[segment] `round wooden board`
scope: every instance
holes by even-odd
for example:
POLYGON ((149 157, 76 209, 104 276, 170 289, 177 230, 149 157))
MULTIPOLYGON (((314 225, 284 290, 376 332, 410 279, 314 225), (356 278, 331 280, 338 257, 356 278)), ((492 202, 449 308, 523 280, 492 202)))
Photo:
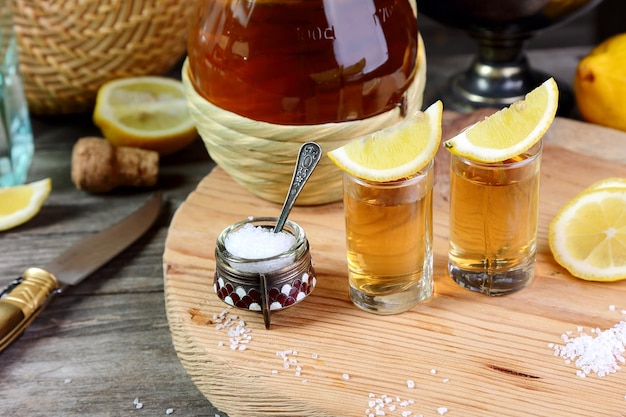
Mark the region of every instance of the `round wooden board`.
POLYGON ((547 242, 547 225, 563 204, 585 187, 599 179, 614 176, 626 177, 626 164, 599 158, 626 160, 625 147, 626 135, 573 121, 558 119, 547 134, 542 166, 537 276, 531 287, 506 297, 492 298, 461 289, 446 276, 447 235, 447 152, 440 152, 436 159, 434 268, 435 297, 405 313, 393 316, 378 316, 356 309, 348 299, 342 203, 311 207, 295 207, 290 217, 307 231, 317 276, 317 287, 307 299, 293 307, 272 314, 272 329, 265 330, 261 314, 227 307, 213 292, 215 238, 228 225, 249 216, 277 216, 281 206, 259 199, 232 181, 219 167, 209 174, 178 209, 170 226, 164 256, 166 308, 174 345, 185 369, 210 402, 231 417, 275 416, 358 417, 375 413, 375 401, 388 402, 382 409, 386 416, 402 416, 410 410, 413 416, 540 416, 555 415, 622 416, 626 407, 626 370, 601 378, 594 374, 582 379, 576 375, 577 367, 554 355, 549 343, 560 344, 562 334, 582 326, 588 335, 591 328, 608 329, 626 318, 626 281, 602 284, 574 279, 553 261, 547 242), (221 328, 216 318, 227 309, 226 317, 242 319, 250 338, 244 350, 230 348, 229 328, 221 328), (565 150, 558 143, 571 145, 573 150, 565 150))

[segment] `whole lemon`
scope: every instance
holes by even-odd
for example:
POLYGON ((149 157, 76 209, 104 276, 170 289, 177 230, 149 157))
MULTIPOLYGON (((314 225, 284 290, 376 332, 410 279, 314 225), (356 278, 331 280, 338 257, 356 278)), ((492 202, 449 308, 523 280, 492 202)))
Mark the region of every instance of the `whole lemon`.
POLYGON ((614 36, 601 43, 579 62, 574 80, 574 91, 577 104, 583 119, 589 122, 621 130, 626 131, 626 32, 614 36))

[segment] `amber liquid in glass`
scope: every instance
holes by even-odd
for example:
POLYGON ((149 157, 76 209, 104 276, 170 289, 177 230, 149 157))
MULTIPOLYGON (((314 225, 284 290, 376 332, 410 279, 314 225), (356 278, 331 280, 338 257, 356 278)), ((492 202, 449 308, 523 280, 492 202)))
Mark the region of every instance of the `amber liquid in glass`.
POLYGON ((452 278, 463 287, 491 295, 501 295, 516 291, 527 285, 534 275, 538 213, 540 155, 530 161, 527 155, 522 155, 499 164, 478 165, 468 164, 465 159, 453 157, 451 161, 450 178, 449 257, 449 272, 452 278))
POLYGON ((416 16, 409 0, 250 0, 216 0, 200 2, 198 17, 190 29, 188 51, 191 79, 200 94, 218 107, 252 119, 278 124, 315 124, 363 119, 389 110, 400 103, 415 74, 418 44, 416 16))
POLYGON ((351 299, 359 307, 381 314, 392 314, 407 310, 432 295, 432 174, 421 174, 421 179, 408 179, 419 184, 395 188, 393 183, 374 184, 355 179, 348 179, 344 186, 344 208, 346 221, 347 255, 351 299))

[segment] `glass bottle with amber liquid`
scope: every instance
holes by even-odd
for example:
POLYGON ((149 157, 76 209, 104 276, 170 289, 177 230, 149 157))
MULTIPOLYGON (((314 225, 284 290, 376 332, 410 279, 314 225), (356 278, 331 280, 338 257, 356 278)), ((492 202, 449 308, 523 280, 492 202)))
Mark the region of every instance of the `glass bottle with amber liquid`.
POLYGON ((411 0, 198 0, 199 12, 190 29, 188 48, 190 77, 197 92, 210 102, 220 108, 251 119, 280 125, 311 125, 364 119, 390 110, 400 104, 417 71, 418 34, 415 8, 411 0))

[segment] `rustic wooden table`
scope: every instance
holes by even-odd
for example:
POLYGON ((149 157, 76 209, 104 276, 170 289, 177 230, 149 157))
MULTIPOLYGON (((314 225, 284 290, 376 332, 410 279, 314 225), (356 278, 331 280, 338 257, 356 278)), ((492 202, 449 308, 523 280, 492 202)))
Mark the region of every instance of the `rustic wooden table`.
MULTIPOLYGON (((214 166, 199 139, 190 147, 161 161, 160 185, 166 200, 164 210, 155 227, 137 242, 78 286, 59 297, 41 314, 18 340, 0 354, 0 402, 3 416, 90 416, 164 415, 171 409, 176 416, 225 416, 205 399, 185 372, 173 348, 164 305, 162 257, 170 220, 178 206, 214 166)), ((24 225, 0 235, 0 286, 4 286, 30 266, 43 266, 72 243, 111 224, 132 211, 149 196, 149 191, 119 191, 104 195, 92 195, 76 190, 70 179, 70 157, 73 144, 79 137, 99 133, 87 115, 80 117, 33 118, 36 137, 36 156, 30 175, 31 181, 50 176, 53 182, 53 191, 39 215, 24 225)), ((571 81, 577 61, 590 49, 581 47, 555 50, 533 51, 529 55, 534 66, 549 72, 566 82, 571 81)), ((451 73, 468 66, 470 55, 455 57, 436 57, 428 61, 428 78, 425 102, 431 102, 438 89, 451 73)))

